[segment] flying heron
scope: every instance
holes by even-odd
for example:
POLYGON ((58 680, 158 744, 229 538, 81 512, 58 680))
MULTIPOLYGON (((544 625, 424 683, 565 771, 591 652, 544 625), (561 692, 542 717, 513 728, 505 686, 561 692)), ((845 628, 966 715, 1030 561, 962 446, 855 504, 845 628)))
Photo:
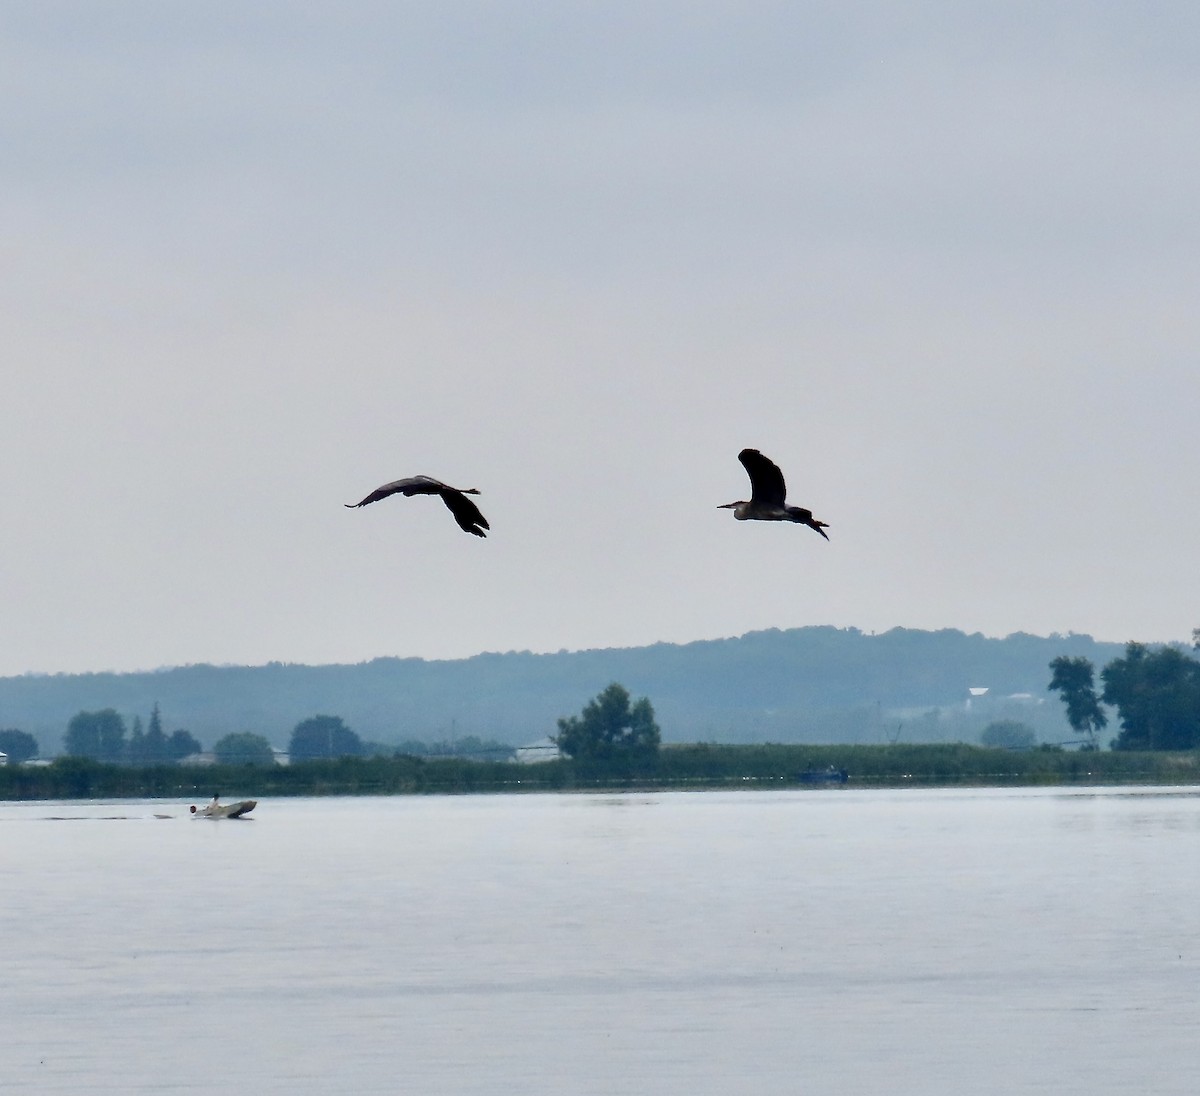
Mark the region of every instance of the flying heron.
POLYGON ((420 475, 394 481, 377 488, 358 503, 344 505, 349 508, 363 507, 397 493, 409 496, 422 494, 439 496, 450 511, 461 529, 478 537, 486 537, 486 530, 491 527, 473 501, 465 496, 480 494, 477 489, 456 489, 428 476, 420 475))
POLYGON ((740 452, 738 458, 747 471, 751 481, 752 497, 750 501, 737 501, 718 507, 732 509, 737 520, 790 521, 807 525, 828 540, 824 529, 828 524, 814 518, 810 509, 786 505, 786 487, 783 475, 778 466, 755 449, 747 448, 740 452))

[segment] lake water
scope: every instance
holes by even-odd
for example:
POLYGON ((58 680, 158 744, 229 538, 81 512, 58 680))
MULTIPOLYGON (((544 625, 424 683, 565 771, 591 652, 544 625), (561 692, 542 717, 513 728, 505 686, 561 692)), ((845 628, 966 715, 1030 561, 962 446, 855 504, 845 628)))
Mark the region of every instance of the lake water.
POLYGON ((160 801, 0 804, 0 1088, 7 1094, 191 1093, 516 1094, 1005 1094, 1195 1093, 1200 1079, 1200 789, 850 791, 290 799, 263 801, 248 821, 192 820, 181 803, 160 801))

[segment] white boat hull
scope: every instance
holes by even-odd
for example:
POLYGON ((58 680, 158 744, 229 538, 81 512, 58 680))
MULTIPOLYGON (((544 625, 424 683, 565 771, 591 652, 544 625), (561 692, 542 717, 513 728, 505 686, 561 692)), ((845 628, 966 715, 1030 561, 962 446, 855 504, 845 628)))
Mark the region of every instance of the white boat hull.
POLYGON ((191 807, 191 812, 195 818, 224 819, 240 818, 249 813, 256 805, 256 800, 245 800, 229 804, 211 804, 202 808, 191 807))

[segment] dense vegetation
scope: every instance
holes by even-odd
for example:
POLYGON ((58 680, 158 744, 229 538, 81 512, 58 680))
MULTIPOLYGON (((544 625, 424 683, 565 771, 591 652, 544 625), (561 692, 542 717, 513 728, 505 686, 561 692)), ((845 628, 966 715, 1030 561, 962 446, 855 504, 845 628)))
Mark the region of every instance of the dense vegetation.
POLYGON ((0 722, 37 736, 44 752, 56 754, 66 724, 79 711, 115 710, 127 721, 159 704, 174 726, 185 727, 208 748, 224 734, 249 731, 264 736, 276 747, 286 747, 293 727, 316 713, 334 713, 366 741, 386 744, 468 738, 521 745, 553 733, 557 722, 611 681, 620 681, 638 696, 651 696, 665 742, 860 742, 977 741, 987 723, 1010 718, 1031 725, 1042 742, 1075 737, 1058 704, 1048 702, 1046 665, 1057 656, 1081 657, 1101 664, 1121 655, 1123 646, 1078 635, 1039 637, 1019 633, 1000 640, 950 629, 933 632, 899 628, 875 636, 850 628, 812 627, 756 632, 737 638, 634 648, 539 654, 512 652, 451 661, 383 658, 356 665, 315 667, 275 663, 258 667, 191 666, 144 673, 0 677, 0 722), (986 688, 987 694, 968 700, 970 687, 986 688))
POLYGON ((1094 670, 1090 661, 1083 657, 1059 656, 1049 663, 1052 674, 1049 689, 1059 693, 1065 706, 1068 722, 1077 735, 1083 736, 1088 749, 1096 749, 1099 745, 1098 734, 1109 722, 1094 691, 1094 670))
POLYGON ((1173 646, 1152 651, 1143 644, 1131 643, 1126 646, 1124 657, 1110 662, 1101 673, 1104 701, 1117 707, 1122 727, 1113 747, 1120 749, 1189 749, 1200 745, 1200 663, 1173 646))
POLYGON ((1110 744, 1121 750, 1186 750, 1200 745, 1200 662, 1178 646, 1099 644, 1084 636, 1011 636, 1001 641, 949 631, 932 633, 901 630, 870 637, 851 629, 814 628, 750 634, 738 640, 544 656, 512 653, 443 663, 387 659, 352 667, 185 668, 149 674, 0 679, 0 712, 12 761, 24 760, 40 744, 47 755, 62 751, 95 760, 143 765, 180 760, 203 749, 201 738, 184 728, 167 735, 155 698, 147 729, 125 703, 151 689, 172 695, 183 710, 168 709, 173 720, 209 719, 203 739, 229 762, 258 758, 286 743, 295 760, 393 756, 395 752, 500 761, 512 758, 512 747, 552 736, 579 762, 604 759, 612 744, 642 741, 650 753, 662 742, 748 742, 877 744, 977 742, 1007 748, 1071 743, 1094 751, 1108 744, 1099 737, 1114 711, 1121 728, 1110 744), (96 700, 121 693, 125 702, 63 712, 56 727, 31 720, 18 730, 21 710, 43 713, 82 691, 96 700), (627 667, 627 680, 655 697, 631 703, 626 687, 609 685, 577 717, 579 699, 613 676, 594 680, 598 668, 627 667), (381 723, 387 709, 386 732, 348 725, 355 710, 381 723), (324 697, 282 729, 277 721, 309 696, 324 697), (1098 696, 1092 655, 1107 653, 1098 696), (505 729, 486 736, 463 730, 473 724, 505 729), (327 698, 340 696, 347 706, 337 715, 311 715, 338 710, 327 698), (566 696, 566 682, 589 683, 566 696), (239 725, 225 730, 233 712, 239 725))
POLYGON ((1099 674, 1104 686, 1100 698, 1095 695, 1093 666, 1085 658, 1057 658, 1050 664, 1053 671, 1051 688, 1061 693, 1071 725, 1094 742, 1097 731, 1108 723, 1099 701, 1117 708, 1121 729, 1112 746, 1118 750, 1186 750, 1200 747, 1200 663, 1178 647, 1168 646, 1153 650, 1145 645, 1132 642, 1126 645, 1123 656, 1110 661, 1099 674))
POLYGON ((1011 720, 1001 720, 989 724, 984 730, 980 738, 980 744, 985 747, 1015 750, 1020 749, 1026 750, 1031 749, 1036 745, 1036 737, 1032 729, 1023 723, 1011 720))
POLYGON ((288 753, 293 761, 336 758, 347 756, 361 756, 365 751, 361 740, 357 733, 347 727, 340 717, 325 715, 317 715, 302 721, 293 729, 289 742, 288 753))
POLYGON ((247 732, 239 732, 226 735, 215 743, 213 753, 217 763, 224 765, 272 765, 276 762, 270 742, 262 736, 247 732))
POLYGON ((629 692, 621 685, 614 682, 586 704, 580 716, 573 716, 559 719, 555 742, 566 757, 574 760, 606 764, 622 759, 627 763, 641 763, 651 760, 661 747, 661 730, 655 722, 653 709, 648 698, 643 697, 631 705, 629 692))
POLYGON ((159 709, 156 703, 151 714, 148 729, 143 733, 140 717, 134 716, 132 732, 128 737, 125 719, 115 709, 109 708, 96 711, 79 711, 69 720, 63 742, 63 752, 69 755, 110 762, 128 762, 134 764, 152 764, 158 762, 173 762, 200 751, 201 745, 188 731, 178 730, 168 737, 163 731, 159 709))
POLYGON ((18 763, 38 756, 39 748, 37 741, 34 737, 26 732, 16 729, 5 729, 0 731, 0 752, 5 755, 9 763, 18 763))
POLYGON ((656 754, 607 762, 560 760, 529 765, 450 758, 346 758, 282 766, 216 765, 202 769, 165 765, 143 766, 116 765, 85 758, 63 758, 46 767, 11 766, 0 768, 0 799, 151 797, 207 800, 219 788, 226 798, 345 794, 406 794, 640 789, 783 788, 806 786, 806 775, 845 769, 848 789, 895 786, 1162 783, 1192 783, 1200 779, 1200 755, 1195 752, 1103 752, 1044 749, 1013 751, 962 745, 830 746, 746 745, 665 746, 656 754))

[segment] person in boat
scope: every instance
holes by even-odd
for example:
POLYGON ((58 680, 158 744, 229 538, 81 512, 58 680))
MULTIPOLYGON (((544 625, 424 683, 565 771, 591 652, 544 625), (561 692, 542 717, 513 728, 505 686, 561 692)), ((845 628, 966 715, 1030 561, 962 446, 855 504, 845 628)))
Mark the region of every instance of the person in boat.
POLYGON ((210 804, 209 805, 209 809, 217 807, 219 804, 219 793, 215 792, 210 804))

